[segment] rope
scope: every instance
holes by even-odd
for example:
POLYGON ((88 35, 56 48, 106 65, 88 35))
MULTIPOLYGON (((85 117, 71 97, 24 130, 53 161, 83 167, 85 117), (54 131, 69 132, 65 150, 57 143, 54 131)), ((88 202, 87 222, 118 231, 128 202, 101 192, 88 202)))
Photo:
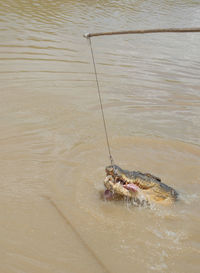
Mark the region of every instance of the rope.
POLYGON ((157 33, 164 33, 169 32, 174 33, 172 32, 178 33, 195 32, 200 32, 200 28, 164 28, 162 29, 155 29, 137 30, 120 31, 112 32, 107 32, 91 33, 87 33, 83 35, 85 36, 83 37, 88 38, 96 36, 114 35, 129 34, 140 34, 157 33))
POLYGON ((106 139, 108 150, 110 161, 112 166, 114 163, 114 162, 113 158, 111 154, 110 144, 109 141, 107 129, 105 118, 103 107, 101 95, 100 90, 98 79, 97 73, 96 66, 92 44, 90 37, 87 37, 90 39, 88 39, 89 41, 91 52, 93 64, 95 75, 95 76, 97 87, 98 94, 101 110, 103 122, 105 133, 106 139))

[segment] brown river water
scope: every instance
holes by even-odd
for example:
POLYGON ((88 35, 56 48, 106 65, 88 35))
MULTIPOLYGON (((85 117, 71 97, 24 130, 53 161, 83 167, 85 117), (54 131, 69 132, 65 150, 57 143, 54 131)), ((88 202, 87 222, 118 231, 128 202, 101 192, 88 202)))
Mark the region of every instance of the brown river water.
POLYGON ((156 205, 151 208, 133 207, 130 203, 105 201, 101 197, 105 175, 105 166, 109 164, 109 159, 98 98, 89 45, 83 34, 89 32, 169 27, 200 27, 200 2, 196 0, 152 0, 148 1, 136 0, 69 1, 61 0, 0 0, 0 189, 0 273, 7 273, 87 273, 91 272, 128 273, 136 272, 145 273, 160 272, 173 273, 200 272, 200 121, 200 33, 173 34, 126 35, 94 38, 92 39, 112 154, 116 164, 126 169, 149 172, 159 177, 167 184, 174 187, 180 194, 179 201, 170 207, 156 205))

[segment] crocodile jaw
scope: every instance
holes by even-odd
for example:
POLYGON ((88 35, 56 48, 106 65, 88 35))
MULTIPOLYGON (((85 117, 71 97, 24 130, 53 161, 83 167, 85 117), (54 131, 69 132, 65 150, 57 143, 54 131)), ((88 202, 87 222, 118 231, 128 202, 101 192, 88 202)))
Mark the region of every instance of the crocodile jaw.
POLYGON ((125 197, 131 198, 135 197, 140 189, 134 184, 128 183, 130 184, 126 184, 122 182, 116 182, 114 178, 110 175, 108 175, 104 181, 104 184, 107 189, 108 190, 118 195, 125 197))

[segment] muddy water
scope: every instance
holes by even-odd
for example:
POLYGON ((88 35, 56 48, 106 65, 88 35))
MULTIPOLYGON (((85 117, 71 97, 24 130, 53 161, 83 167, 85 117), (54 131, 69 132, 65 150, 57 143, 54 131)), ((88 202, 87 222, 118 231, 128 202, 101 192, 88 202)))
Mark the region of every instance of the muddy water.
POLYGON ((71 272, 75 273, 102 272, 167 272, 172 273, 199 272, 200 238, 199 234, 200 224, 199 208, 200 204, 200 127, 199 123, 200 105, 199 81, 200 55, 199 47, 200 39, 199 34, 175 34, 94 38, 93 43, 111 146, 111 150, 116 163, 125 168, 153 173, 180 192, 180 200, 172 207, 133 208, 129 203, 106 202, 100 198, 103 190, 104 168, 109 163, 89 48, 86 40, 82 37, 83 33, 93 31, 163 27, 181 27, 200 26, 200 6, 198 1, 155 1, 117 1, 5 0, 0 3, 0 161, 0 271, 4 273, 33 272, 71 272))

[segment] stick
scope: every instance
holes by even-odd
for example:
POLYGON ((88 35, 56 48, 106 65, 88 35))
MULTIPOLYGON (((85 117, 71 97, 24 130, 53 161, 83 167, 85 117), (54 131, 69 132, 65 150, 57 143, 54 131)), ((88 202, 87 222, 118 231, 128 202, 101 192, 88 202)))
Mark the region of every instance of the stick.
POLYGON ((120 31, 112 32, 107 32, 91 33, 87 33, 83 35, 86 38, 97 36, 113 35, 130 34, 141 34, 158 33, 174 32, 177 33, 194 32, 200 32, 200 28, 165 28, 161 29, 155 29, 137 30, 120 31))

